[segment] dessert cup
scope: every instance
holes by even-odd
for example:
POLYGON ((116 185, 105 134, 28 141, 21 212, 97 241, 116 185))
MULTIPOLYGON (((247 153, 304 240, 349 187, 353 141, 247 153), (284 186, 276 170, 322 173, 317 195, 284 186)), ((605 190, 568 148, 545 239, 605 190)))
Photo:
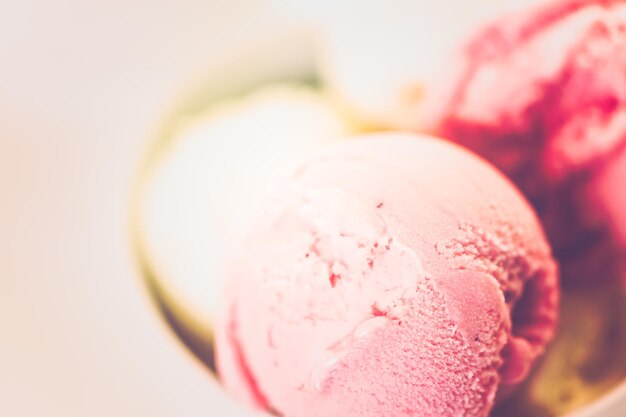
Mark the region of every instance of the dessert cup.
MULTIPOLYGON (((568 289, 562 292, 561 324, 556 340, 524 386, 494 410, 491 416, 576 417, 622 417, 626 408, 626 293, 623 288, 610 285, 598 288, 568 289)), ((226 71, 196 85, 186 99, 173 108, 157 133, 145 159, 137 184, 134 202, 134 217, 132 228, 136 257, 142 269, 145 285, 162 314, 164 325, 174 331, 184 345, 199 359, 199 363, 211 370, 210 377, 214 377, 213 338, 210 324, 193 314, 181 300, 173 293, 159 274, 158 260, 151 259, 145 251, 145 243, 139 225, 141 221, 140 206, 145 186, 151 179, 150 174, 154 166, 168 149, 168 145, 177 139, 177 126, 181 121, 195 117, 208 107, 225 98, 231 99, 265 85, 277 82, 301 83, 320 89, 319 80, 312 64, 314 49, 310 41, 293 42, 292 48, 309 51, 311 59, 296 63, 280 60, 283 54, 289 57, 289 51, 282 47, 282 55, 268 54, 250 47, 250 55, 232 64, 240 69, 244 65, 247 71, 239 71, 239 79, 233 79, 226 71)))

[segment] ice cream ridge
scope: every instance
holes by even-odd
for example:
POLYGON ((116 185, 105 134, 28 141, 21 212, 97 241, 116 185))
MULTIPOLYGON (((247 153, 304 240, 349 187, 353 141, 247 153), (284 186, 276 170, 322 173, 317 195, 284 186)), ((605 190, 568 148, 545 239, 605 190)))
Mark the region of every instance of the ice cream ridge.
POLYGON ((556 264, 534 212, 518 191, 490 165, 458 146, 431 137, 398 132, 361 136, 329 147, 300 166, 270 199, 230 259, 222 314, 216 329, 217 366, 220 377, 228 391, 257 408, 285 417, 314 417, 487 416, 495 403, 514 389, 525 377, 555 333, 559 296, 556 264))
POLYGON ((503 170, 523 191, 538 211, 562 267, 564 283, 586 280, 595 283, 623 274, 626 257, 626 159, 626 2, 618 0, 560 0, 546 1, 494 20, 475 32, 465 44, 458 56, 455 75, 443 82, 440 94, 429 97, 438 103, 423 122, 431 126, 429 131, 451 139, 477 152, 503 170))

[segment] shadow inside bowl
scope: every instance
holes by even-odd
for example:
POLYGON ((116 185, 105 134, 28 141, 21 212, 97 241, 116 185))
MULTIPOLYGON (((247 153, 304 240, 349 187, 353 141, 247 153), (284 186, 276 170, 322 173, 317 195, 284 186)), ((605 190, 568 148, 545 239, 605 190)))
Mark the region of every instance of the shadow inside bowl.
POLYGON ((621 286, 615 283, 610 283, 598 288, 586 287, 563 289, 561 304, 561 316, 559 328, 556 338, 527 381, 515 395, 496 408, 492 414, 495 417, 560 417, 572 412, 581 410, 598 400, 626 381, 626 297, 621 286))

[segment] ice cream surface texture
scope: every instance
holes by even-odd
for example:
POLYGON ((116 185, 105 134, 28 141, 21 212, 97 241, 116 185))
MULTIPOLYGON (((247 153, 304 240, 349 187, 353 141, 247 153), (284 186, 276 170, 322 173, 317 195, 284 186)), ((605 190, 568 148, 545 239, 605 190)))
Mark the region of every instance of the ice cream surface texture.
POLYGON ((531 209, 513 186, 488 164, 457 146, 431 137, 389 133, 360 137, 328 148, 302 166, 284 182, 233 257, 229 269, 223 317, 216 333, 218 371, 227 389, 253 405, 287 417, 313 417, 488 416, 500 387, 504 394, 523 379, 555 332, 558 299, 557 270, 541 229, 531 209))
POLYGON ((459 55, 458 71, 452 80, 440 80, 447 94, 430 97, 440 101, 424 122, 435 124, 431 131, 469 147, 502 169, 525 193, 539 212, 557 256, 562 262, 564 280, 579 276, 596 281, 611 274, 611 269, 618 268, 620 257, 626 257, 626 215, 623 209, 626 198, 626 52, 626 2, 619 0, 560 0, 549 1, 500 18, 485 26, 470 39, 459 55))
POLYGON ((208 332, 213 324, 222 276, 222 265, 225 249, 247 223, 274 183, 293 169, 295 164, 310 152, 347 134, 349 129, 323 94, 309 87, 296 84, 285 84, 264 87, 241 97, 230 98, 209 106, 206 110, 178 122, 172 138, 158 149, 159 157, 150 166, 142 186, 139 204, 139 241, 155 280, 170 307, 183 315, 182 320, 193 323, 208 332))

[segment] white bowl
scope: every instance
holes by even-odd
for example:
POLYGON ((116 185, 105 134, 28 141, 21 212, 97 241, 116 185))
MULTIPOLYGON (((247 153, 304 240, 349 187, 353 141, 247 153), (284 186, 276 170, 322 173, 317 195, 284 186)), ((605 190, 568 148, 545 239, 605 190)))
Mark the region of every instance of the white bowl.
MULTIPOLYGON (((212 75, 209 79, 199 83, 189 94, 189 98, 174 108, 169 119, 165 122, 153 151, 158 151, 165 141, 171 140, 172 124, 178 119, 192 116, 199 110, 221 98, 247 91, 256 86, 277 81, 290 81, 315 76, 314 63, 315 47, 310 36, 302 36, 301 30, 294 27, 291 35, 288 29, 283 33, 284 37, 249 45, 246 54, 239 56, 223 68, 236 68, 236 77, 228 69, 222 73, 212 75), (292 59, 293 55, 298 56, 296 60, 292 59), (217 89, 211 87, 221 86, 217 89)), ((172 297, 155 276, 149 260, 139 253, 149 287, 167 321, 179 336, 187 340, 186 344, 205 365, 211 366, 211 355, 206 349, 211 343, 210 330, 196 323, 191 325, 186 315, 177 315, 178 308, 172 308, 172 297)), ((575 411, 559 417, 622 417, 626 415, 626 380, 595 401, 575 411)))

